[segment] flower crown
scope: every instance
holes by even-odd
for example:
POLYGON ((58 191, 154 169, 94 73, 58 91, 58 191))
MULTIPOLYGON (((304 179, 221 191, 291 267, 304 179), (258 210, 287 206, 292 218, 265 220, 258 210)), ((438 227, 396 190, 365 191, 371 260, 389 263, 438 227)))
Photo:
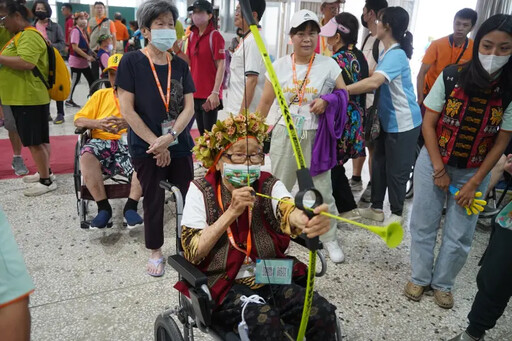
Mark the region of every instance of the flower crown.
POLYGON ((202 161, 205 168, 209 168, 215 164, 220 153, 229 148, 231 144, 246 136, 251 136, 257 139, 261 145, 268 136, 268 126, 263 118, 258 113, 240 114, 234 116, 230 113, 228 118, 222 121, 218 120, 212 127, 212 131, 205 131, 203 135, 196 138, 196 144, 192 150, 197 160, 202 161))

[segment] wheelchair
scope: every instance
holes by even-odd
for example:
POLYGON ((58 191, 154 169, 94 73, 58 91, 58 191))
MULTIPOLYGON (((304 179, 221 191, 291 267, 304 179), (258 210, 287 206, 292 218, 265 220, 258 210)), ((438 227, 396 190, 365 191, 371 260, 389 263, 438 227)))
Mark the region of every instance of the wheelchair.
MULTIPOLYGON (((168 257, 168 264, 178 272, 179 280, 184 280, 189 286, 190 298, 179 292, 179 305, 160 314, 154 324, 154 341, 193 341, 195 327, 215 340, 226 341, 240 341, 238 335, 233 332, 226 332, 212 324, 212 312, 215 304, 208 288, 206 275, 185 259, 181 241, 181 221, 184 203, 179 189, 166 181, 160 181, 160 187, 170 192, 171 196, 167 199, 166 204, 170 201, 175 202, 176 212, 176 254, 168 257), (183 329, 183 335, 175 319, 179 321, 183 329)), ((320 250, 317 254, 321 265, 320 271, 316 273, 316 277, 321 277, 326 273, 327 267, 324 254, 320 250)), ((336 317, 337 325, 336 336, 338 341, 342 340, 340 321, 336 317)), ((306 248, 306 242, 304 238, 290 239, 306 248)), ((320 242, 319 250, 323 247, 320 242)))
MULTIPOLYGON (((80 151, 85 144, 91 137, 91 130, 82 128, 77 128, 74 133, 79 135, 75 146, 74 167, 74 171, 73 175, 76 198, 76 203, 77 211, 80 221, 80 227, 83 229, 90 229, 90 221, 88 221, 88 207, 89 201, 95 201, 84 183, 80 168, 80 151)), ((121 175, 111 176, 103 173, 103 181, 109 183, 105 183, 105 190, 107 195, 107 199, 117 199, 126 198, 129 196, 131 185, 131 178, 121 175)), ((90 87, 88 98, 95 92, 100 89, 110 87, 110 83, 108 79, 97 79, 90 87)), ((113 226, 110 222, 107 226, 109 228, 113 226)), ((123 222, 123 226, 127 225, 123 222)))

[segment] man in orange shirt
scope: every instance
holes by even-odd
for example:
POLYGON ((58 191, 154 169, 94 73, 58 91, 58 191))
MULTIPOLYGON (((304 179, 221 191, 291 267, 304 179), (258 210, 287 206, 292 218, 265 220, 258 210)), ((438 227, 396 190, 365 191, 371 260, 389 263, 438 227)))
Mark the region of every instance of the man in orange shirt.
POLYGON ((424 111, 423 101, 428 94, 434 83, 439 75, 445 67, 451 64, 462 64, 471 60, 473 49, 473 40, 467 37, 469 33, 473 28, 477 20, 477 12, 468 8, 464 8, 456 13, 453 25, 454 33, 448 36, 433 41, 426 51, 417 79, 417 95, 418 103, 422 109, 422 114, 424 111))
POLYGON ((116 40, 117 38, 116 51, 118 53, 123 53, 124 51, 124 41, 128 41, 130 38, 127 27, 122 23, 122 17, 121 13, 117 12, 116 12, 114 16, 114 23, 116 30, 116 40))
MULTIPOLYGON (((106 9, 104 4, 100 1, 96 1, 94 4, 94 14, 89 20, 88 28, 88 32, 90 36, 89 40, 90 44, 90 49, 95 52, 98 52, 99 48, 98 39, 101 35, 111 35, 113 38, 113 51, 117 50, 116 49, 116 28, 113 21, 110 20, 106 15, 106 9)), ((99 79, 99 61, 91 62, 91 68, 93 73, 94 79, 99 79)))

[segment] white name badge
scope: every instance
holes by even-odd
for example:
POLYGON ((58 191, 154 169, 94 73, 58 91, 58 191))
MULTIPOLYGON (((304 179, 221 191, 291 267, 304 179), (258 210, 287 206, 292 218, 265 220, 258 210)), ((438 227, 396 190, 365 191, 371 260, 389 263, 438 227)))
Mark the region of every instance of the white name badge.
POLYGON ((256 271, 255 282, 259 284, 291 284, 292 277, 293 263, 293 259, 256 259, 256 271))

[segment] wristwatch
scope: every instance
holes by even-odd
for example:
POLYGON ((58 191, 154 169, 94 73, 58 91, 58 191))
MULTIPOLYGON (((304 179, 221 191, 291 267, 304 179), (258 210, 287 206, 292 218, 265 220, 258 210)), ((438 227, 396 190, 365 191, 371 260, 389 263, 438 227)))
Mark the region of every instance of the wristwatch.
POLYGON ((177 139, 178 133, 173 129, 172 129, 168 131, 168 135, 169 133, 173 138, 173 142, 177 139))

